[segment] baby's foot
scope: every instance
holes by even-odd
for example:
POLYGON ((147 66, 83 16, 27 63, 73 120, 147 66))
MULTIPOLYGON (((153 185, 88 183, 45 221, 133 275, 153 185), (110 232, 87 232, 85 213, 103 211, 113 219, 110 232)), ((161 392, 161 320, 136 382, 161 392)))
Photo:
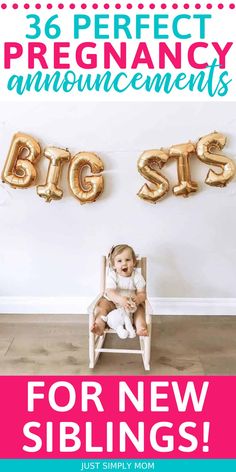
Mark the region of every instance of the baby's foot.
POLYGON ((104 331, 104 322, 103 324, 95 322, 94 322, 91 328, 91 332, 100 336, 103 335, 104 331))
POLYGON ((141 328, 137 329, 137 335, 140 336, 148 336, 148 331, 146 327, 139 327, 141 328))

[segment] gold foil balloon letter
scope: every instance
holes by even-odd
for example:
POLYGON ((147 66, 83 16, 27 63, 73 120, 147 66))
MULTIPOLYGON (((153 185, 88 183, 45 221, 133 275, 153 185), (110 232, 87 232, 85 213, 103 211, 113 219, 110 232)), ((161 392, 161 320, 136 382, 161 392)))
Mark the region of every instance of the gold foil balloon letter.
POLYGON ((152 190, 147 184, 144 184, 137 194, 141 199, 146 200, 152 203, 155 203, 165 196, 169 190, 169 183, 167 179, 158 172, 157 173, 156 167, 161 168, 167 161, 169 157, 164 151, 160 150, 150 150, 143 152, 138 161, 138 169, 139 173, 155 186, 152 190))
POLYGON ((195 145, 190 142, 188 143, 174 145, 170 148, 169 152, 169 156, 177 159, 178 185, 173 188, 173 193, 177 196, 181 195, 187 198, 189 194, 197 191, 198 187, 197 183, 191 180, 190 167, 189 159, 196 154, 195 145))
POLYGON ((35 182, 36 176, 36 172, 34 164, 36 163, 40 156, 41 150, 39 143, 32 137, 28 135, 19 132, 14 135, 11 144, 10 148, 5 164, 2 174, 2 181, 9 184, 12 188, 26 188, 30 186, 35 182), (26 155, 24 158, 24 151, 26 155))
POLYGON ((70 164, 69 169, 69 185, 74 196, 79 200, 81 204, 90 203, 96 201, 96 200, 104 190, 104 180, 102 175, 98 175, 104 170, 104 166, 102 161, 99 156, 93 153, 87 152, 80 152, 74 156, 70 164), (82 176, 83 170, 88 166, 93 175, 82 176))
POLYGON ((37 187, 37 194, 46 200, 46 202, 50 202, 53 200, 60 200, 63 195, 63 191, 58 186, 60 178, 62 167, 65 162, 69 161, 70 157, 69 150, 55 147, 47 147, 44 152, 44 156, 50 161, 45 185, 41 185, 37 187))
POLYGON ((233 161, 229 158, 223 155, 214 152, 215 150, 218 151, 223 149, 226 143, 226 137, 220 133, 215 132, 203 137, 198 141, 197 146, 197 155, 199 159, 203 162, 220 168, 222 171, 221 173, 217 173, 210 169, 208 173, 206 178, 205 183, 212 186, 217 186, 222 187, 226 186, 229 181, 234 177, 235 173, 235 166, 233 161))

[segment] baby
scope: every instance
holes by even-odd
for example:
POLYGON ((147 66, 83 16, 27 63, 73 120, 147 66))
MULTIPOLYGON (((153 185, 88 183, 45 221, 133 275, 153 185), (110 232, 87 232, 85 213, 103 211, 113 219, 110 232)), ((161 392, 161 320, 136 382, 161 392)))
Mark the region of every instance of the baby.
POLYGON ((135 303, 137 308, 133 316, 135 326, 137 335, 142 336, 146 336, 148 335, 145 317, 144 303, 146 298, 145 280, 135 267, 136 265, 136 257, 134 251, 130 246, 124 244, 115 246, 111 250, 108 257, 111 270, 110 269, 106 282, 106 291, 104 295, 99 301, 95 308, 95 320, 91 330, 94 334, 102 335, 105 327, 105 323, 102 317, 105 316, 114 309, 122 307, 128 312, 130 311, 130 302, 135 303))

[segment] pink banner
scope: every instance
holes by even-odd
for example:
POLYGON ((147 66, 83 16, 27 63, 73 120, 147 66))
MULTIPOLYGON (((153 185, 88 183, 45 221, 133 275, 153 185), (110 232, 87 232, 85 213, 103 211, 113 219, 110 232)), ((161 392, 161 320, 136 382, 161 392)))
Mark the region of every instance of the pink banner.
POLYGON ((134 458, 236 458, 235 434, 236 412, 235 402, 236 394, 236 377, 90 377, 0 377, 1 399, 1 421, 0 458, 134 458))

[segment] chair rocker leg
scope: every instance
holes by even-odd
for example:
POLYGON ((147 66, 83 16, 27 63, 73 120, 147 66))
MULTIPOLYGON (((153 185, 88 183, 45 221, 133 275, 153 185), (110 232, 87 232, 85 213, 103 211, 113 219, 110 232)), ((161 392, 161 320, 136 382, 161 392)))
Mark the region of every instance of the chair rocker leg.
POLYGON ((90 332, 89 335, 89 368, 92 369, 95 367, 95 336, 94 334, 90 332))
POLYGON ((150 340, 150 336, 140 336, 140 345, 142 352, 142 357, 144 368, 147 371, 151 370, 150 369, 150 349, 151 345, 150 340))
POLYGON ((101 336, 99 336, 93 333, 90 333, 89 336, 89 368, 93 369, 95 366, 101 353, 99 350, 101 349, 104 343, 106 335, 106 333, 105 333, 101 336))

